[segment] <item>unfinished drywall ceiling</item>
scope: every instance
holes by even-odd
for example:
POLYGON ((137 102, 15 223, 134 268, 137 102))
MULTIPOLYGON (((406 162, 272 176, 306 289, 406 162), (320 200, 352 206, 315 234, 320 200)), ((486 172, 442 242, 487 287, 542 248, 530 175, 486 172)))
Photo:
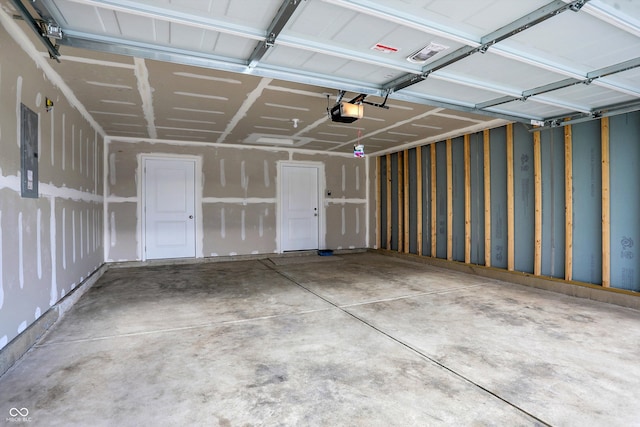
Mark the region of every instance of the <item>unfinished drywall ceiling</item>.
MULTIPOLYGON (((26 13, 60 28, 62 39, 45 38, 48 46, 31 34, 36 47, 61 60, 54 67, 109 136, 256 145, 278 145, 312 150, 350 152, 356 142, 364 143, 368 154, 385 153, 515 121, 552 127, 562 125, 565 118, 579 121, 640 109, 640 11, 629 2, 608 0, 534 0, 523 2, 504 0, 481 0, 461 3, 438 0, 403 1, 325 0, 185 2, 58 0, 23 3, 19 0, 2 0, 10 14, 26 13), (366 104, 364 117, 352 123, 332 123, 326 110, 337 102, 339 91, 345 91, 343 100, 348 101, 363 93, 367 103, 382 104, 387 96, 389 110, 366 104), (424 62, 406 60, 425 47, 424 62)), ((29 32, 27 16, 21 26, 29 32)))

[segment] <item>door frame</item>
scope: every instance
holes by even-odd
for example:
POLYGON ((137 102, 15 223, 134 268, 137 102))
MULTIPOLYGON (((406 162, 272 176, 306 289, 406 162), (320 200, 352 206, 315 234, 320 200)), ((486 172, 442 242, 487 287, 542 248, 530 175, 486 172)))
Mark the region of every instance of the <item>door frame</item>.
POLYGON ((276 233, 276 252, 280 254, 283 253, 282 247, 283 211, 282 207, 283 203, 283 187, 282 183, 284 167, 304 167, 317 168, 318 176, 318 249, 324 249, 326 245, 325 233, 326 227, 326 206, 324 197, 325 193, 326 184, 325 167, 323 162, 303 161, 277 161, 277 187, 276 208, 277 212, 276 233))
POLYGON ((195 258, 203 258, 203 241, 202 194, 203 190, 202 167, 202 156, 155 153, 141 153, 136 156, 138 161, 137 186, 138 199, 137 208, 137 227, 136 234, 138 243, 137 248, 137 257, 139 260, 146 261, 146 235, 145 231, 146 223, 145 213, 146 199, 146 176, 144 170, 146 160, 178 160, 182 161, 187 160, 194 161, 194 184, 195 232, 195 258))

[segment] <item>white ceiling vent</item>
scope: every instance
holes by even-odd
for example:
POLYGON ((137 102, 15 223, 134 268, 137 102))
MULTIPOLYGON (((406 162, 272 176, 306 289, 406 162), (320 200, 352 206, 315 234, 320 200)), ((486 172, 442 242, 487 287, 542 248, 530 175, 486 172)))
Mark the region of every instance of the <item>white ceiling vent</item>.
POLYGON ((418 51, 407 57, 407 60, 414 63, 425 63, 426 61, 440 52, 448 49, 448 46, 431 42, 426 46, 418 51))
POLYGON ((251 133, 243 142, 246 144, 276 146, 281 146, 298 147, 307 144, 313 140, 313 138, 307 137, 302 137, 287 135, 256 133, 251 133))
POLYGON ((261 136, 263 137, 258 137, 255 142, 259 144, 280 145, 293 145, 295 141, 294 140, 293 138, 279 137, 271 137, 261 136))

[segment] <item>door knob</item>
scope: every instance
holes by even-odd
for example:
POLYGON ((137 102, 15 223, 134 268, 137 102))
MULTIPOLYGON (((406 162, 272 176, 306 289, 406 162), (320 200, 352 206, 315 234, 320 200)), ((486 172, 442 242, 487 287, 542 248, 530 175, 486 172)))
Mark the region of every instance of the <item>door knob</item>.
POLYGON ((193 219, 193 215, 189 215, 189 219, 193 219))

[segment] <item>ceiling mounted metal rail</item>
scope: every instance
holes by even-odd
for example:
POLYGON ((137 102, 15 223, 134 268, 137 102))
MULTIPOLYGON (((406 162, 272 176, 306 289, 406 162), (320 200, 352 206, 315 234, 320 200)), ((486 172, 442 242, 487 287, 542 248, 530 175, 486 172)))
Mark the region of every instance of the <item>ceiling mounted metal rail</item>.
POLYGON ((275 17, 266 32, 266 39, 258 44, 248 59, 248 65, 251 69, 255 67, 270 48, 274 46, 277 38, 297 8, 301 4, 302 0, 285 0, 279 9, 275 17))
POLYGON ((22 17, 28 25, 37 35, 47 49, 51 58, 57 60, 55 61, 60 62, 58 58, 60 54, 56 46, 53 45, 43 28, 42 24, 52 24, 59 29, 59 26, 52 19, 45 22, 36 20, 22 3, 22 0, 11 0, 11 1, 17 9, 22 17))
POLYGON ((578 79, 570 78, 555 82, 532 89, 523 91, 521 97, 511 96, 505 96, 477 104, 475 108, 484 109, 496 106, 518 100, 522 101, 526 101, 529 97, 538 95, 581 84, 590 84, 595 80, 640 67, 640 58, 636 58, 589 72, 584 79, 578 79))
POLYGON ((484 53, 492 46, 497 43, 515 35, 531 27, 547 20, 567 10, 571 10, 576 12, 580 10, 588 0, 575 0, 570 3, 566 3, 562 0, 556 0, 524 16, 501 28, 483 37, 478 46, 465 46, 424 67, 420 74, 408 74, 392 81, 383 86, 385 90, 398 91, 424 80, 432 73, 448 66, 478 52, 484 53))
POLYGON ((640 101, 636 101, 632 102, 622 103, 599 108, 587 115, 582 114, 568 117, 557 117, 545 120, 544 121, 542 126, 533 128, 528 131, 531 132, 550 129, 603 118, 632 112, 640 110, 640 101))

